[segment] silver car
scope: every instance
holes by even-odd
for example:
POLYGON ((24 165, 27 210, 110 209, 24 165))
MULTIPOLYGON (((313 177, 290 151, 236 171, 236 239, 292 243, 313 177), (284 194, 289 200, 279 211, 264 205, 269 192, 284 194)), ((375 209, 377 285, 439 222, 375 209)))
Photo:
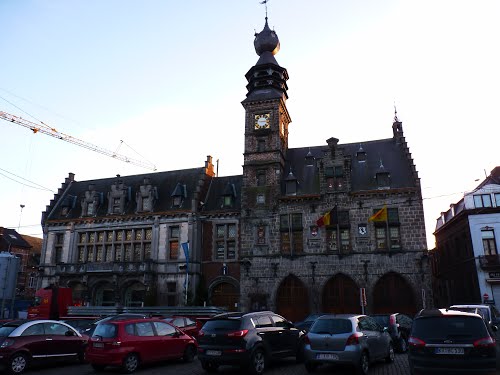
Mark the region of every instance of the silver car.
POLYGON ((366 315, 346 314, 337 314, 333 315, 323 315, 314 322, 305 338, 304 354, 306 371, 313 372, 322 364, 345 365, 350 365, 354 367, 357 374, 362 375, 368 374, 370 363, 384 359, 387 363, 394 362, 394 349, 389 333, 372 318, 366 315))

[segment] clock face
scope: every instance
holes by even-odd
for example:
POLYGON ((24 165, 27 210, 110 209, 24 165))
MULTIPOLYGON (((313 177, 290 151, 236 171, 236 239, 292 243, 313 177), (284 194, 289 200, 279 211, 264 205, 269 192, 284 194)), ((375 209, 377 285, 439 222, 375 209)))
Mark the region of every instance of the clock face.
POLYGON ((270 114, 266 113, 268 114, 259 114, 255 115, 255 129, 269 129, 270 127, 270 114))

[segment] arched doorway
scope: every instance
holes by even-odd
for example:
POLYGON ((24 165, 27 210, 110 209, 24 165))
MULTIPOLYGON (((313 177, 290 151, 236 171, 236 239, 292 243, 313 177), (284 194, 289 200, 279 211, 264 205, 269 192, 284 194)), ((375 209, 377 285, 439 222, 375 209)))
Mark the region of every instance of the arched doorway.
POLYGON ((143 307, 145 299, 146 289, 145 285, 139 282, 134 282, 125 289, 124 296, 124 307, 143 307))
POLYGON ((416 307, 413 290, 407 281, 400 275, 394 272, 390 272, 380 278, 375 285, 373 296, 373 313, 390 313, 397 312, 407 314, 411 316, 416 313, 416 307))
POLYGON ((224 308, 228 311, 235 311, 238 309, 239 293, 237 289, 233 284, 226 282, 220 282, 212 288, 211 293, 211 302, 213 306, 224 308))
POLYGON ((331 278, 330 278, 324 287, 322 297, 323 312, 334 313, 361 313, 360 298, 360 293, 359 288, 355 282, 349 277, 343 274, 338 274, 331 278))
POLYGON ((112 284, 108 282, 104 282, 97 285, 94 290, 94 306, 115 306, 115 290, 112 284))
POLYGON ((305 318, 310 313, 308 291, 300 279, 293 275, 288 275, 281 283, 276 294, 276 310, 278 314, 293 322, 299 321, 305 318))

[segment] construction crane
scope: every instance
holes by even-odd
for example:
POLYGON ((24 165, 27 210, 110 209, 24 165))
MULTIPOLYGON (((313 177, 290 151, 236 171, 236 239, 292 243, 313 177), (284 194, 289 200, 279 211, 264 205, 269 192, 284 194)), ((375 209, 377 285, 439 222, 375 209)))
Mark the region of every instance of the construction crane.
POLYGON ((127 163, 136 165, 140 167, 156 171, 155 165, 151 163, 133 159, 115 152, 107 150, 92 144, 63 133, 47 125, 40 121, 40 124, 35 123, 17 116, 1 111, 0 112, 0 118, 6 121, 20 125, 33 131, 35 134, 39 132, 84 148, 91 150, 127 163))

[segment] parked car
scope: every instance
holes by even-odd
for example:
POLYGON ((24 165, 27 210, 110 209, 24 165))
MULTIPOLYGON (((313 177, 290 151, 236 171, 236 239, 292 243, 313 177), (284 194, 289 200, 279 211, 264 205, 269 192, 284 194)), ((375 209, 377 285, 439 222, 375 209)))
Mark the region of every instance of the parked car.
MULTIPOLYGON (((494 325, 498 328, 500 324, 500 313, 494 305, 482 304, 464 304, 460 305, 453 305, 449 307, 450 309, 457 310, 465 312, 476 313, 483 317, 483 318, 490 328, 494 325)), ((497 340, 500 339, 498 330, 494 332, 497 340)))
POLYGON ((258 375, 263 374, 270 360, 292 356, 300 361, 302 344, 303 331, 299 330, 290 322, 281 316, 271 311, 262 311, 260 312, 243 313, 239 312, 220 314, 208 320, 199 332, 198 341, 198 358, 204 371, 213 372, 221 365, 236 365, 248 370, 251 374, 258 375))
POLYGON ((492 336, 484 321, 480 315, 473 313, 469 313, 448 309, 430 309, 421 311, 414 318, 409 343, 408 357, 411 375, 419 374, 426 375, 431 373, 472 374, 496 374, 496 351, 497 342, 492 336))
POLYGON ((310 328, 314 321, 319 317, 326 314, 327 313, 312 313, 307 316, 304 320, 296 322, 293 324, 299 329, 301 329, 307 332, 310 328))
POLYGON ((196 319, 185 316, 173 316, 171 317, 164 318, 164 322, 165 321, 175 326, 191 336, 196 338, 203 324, 201 321, 197 321, 196 319))
POLYGON ((386 327, 388 332, 390 335, 394 345, 396 351, 403 353, 407 351, 407 347, 408 339, 410 334, 412 322, 412 318, 404 314, 398 313, 393 313, 391 314, 377 314, 369 315, 373 318, 383 327, 386 327))
POLYGON ((186 362, 192 362, 197 352, 197 343, 195 339, 168 323, 158 318, 116 318, 99 323, 90 339, 87 354, 87 360, 96 371, 102 371, 107 366, 121 367, 125 373, 132 373, 143 363, 149 363, 172 359, 182 359, 186 362))
POLYGON ((81 333, 91 337, 98 324, 104 322, 114 320, 120 320, 130 318, 148 318, 149 316, 144 314, 136 313, 121 313, 123 314, 119 314, 106 317, 95 321, 85 328, 81 329, 81 333))
POLYGON ((304 355, 306 371, 313 372, 322 364, 329 364, 355 367, 356 374, 364 375, 368 374, 370 363, 383 359, 389 363, 394 361, 394 351, 391 337, 387 331, 372 318, 366 315, 346 314, 333 314, 320 316, 313 324, 305 337, 304 355))
POLYGON ((81 362, 85 362, 85 352, 87 345, 87 339, 83 337, 76 329, 65 323, 53 320, 24 320, 22 321, 15 321, 6 323, 0 327, 0 364, 4 365, 9 373, 14 374, 22 374, 32 363, 39 362, 51 362, 63 360, 77 360, 81 362))

